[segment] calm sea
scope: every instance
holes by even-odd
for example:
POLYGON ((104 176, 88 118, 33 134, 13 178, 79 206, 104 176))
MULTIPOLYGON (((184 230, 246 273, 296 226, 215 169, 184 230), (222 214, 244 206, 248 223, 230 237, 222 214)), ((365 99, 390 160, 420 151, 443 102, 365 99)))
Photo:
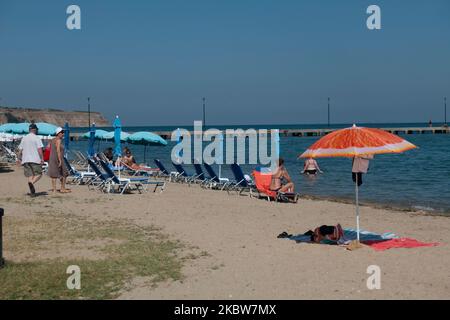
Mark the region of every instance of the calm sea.
MULTIPOLYGON (((450 214, 450 135, 416 134, 418 135, 407 135, 403 137, 420 148, 400 154, 377 155, 371 163, 369 171, 364 177, 360 192, 360 197, 362 202, 417 209, 438 213, 450 214)), ((350 200, 354 198, 354 185, 351 178, 351 159, 341 158, 326 158, 317 160, 324 173, 315 177, 310 177, 300 174, 303 164, 303 160, 298 160, 297 156, 309 147, 319 137, 281 137, 280 143, 281 156, 285 159, 287 167, 300 193, 318 197, 346 199, 350 200)), ((160 158, 170 169, 170 152, 175 143, 170 142, 167 147, 147 147, 146 162, 153 166, 153 158, 160 158)), ((324 125, 283 125, 269 126, 253 126, 253 128, 320 128, 324 125)), ((138 127, 128 128, 123 130, 133 132, 142 130, 155 131, 163 131, 176 129, 176 127, 138 127)), ((372 127, 423 127, 428 124, 363 124, 372 127)), ((131 149, 137 158, 138 162, 144 162, 144 146, 131 145, 131 149)), ((86 151, 87 143, 82 141, 70 144, 73 149, 86 151)), ((222 176, 231 178, 232 175, 227 165, 222 165, 222 176)), ((97 143, 97 149, 102 150, 113 144, 105 141, 97 143)), ((252 126, 215 126, 219 129, 234 128, 247 128, 252 126)), ((244 172, 250 174, 255 165, 243 165, 244 172)), ((346 127, 350 125, 332 125, 336 128, 346 127)), ((193 172, 193 168, 186 166, 186 170, 193 172)))

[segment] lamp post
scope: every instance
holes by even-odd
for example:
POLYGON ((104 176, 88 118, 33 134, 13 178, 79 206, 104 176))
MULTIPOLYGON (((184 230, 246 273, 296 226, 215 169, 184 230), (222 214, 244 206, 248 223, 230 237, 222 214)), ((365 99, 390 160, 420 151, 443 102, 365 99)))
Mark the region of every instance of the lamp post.
POLYGON ((328 127, 330 127, 330 99, 328 96, 328 111, 327 109, 328 113, 328 127))
POLYGON ((205 100, 206 100, 204 96, 202 100, 203 100, 203 126, 206 126, 206 107, 205 100))
POLYGON ((92 126, 91 125, 90 114, 90 97, 87 98, 88 104, 88 127, 92 126))
POLYGON ((445 96, 444 98, 444 126, 447 126, 447 105, 446 101, 447 103, 447 99, 445 96))
POLYGON ((0 208, 0 268, 2 268, 4 266, 5 262, 3 256, 3 238, 2 225, 2 221, 4 213, 4 209, 2 208, 0 208))

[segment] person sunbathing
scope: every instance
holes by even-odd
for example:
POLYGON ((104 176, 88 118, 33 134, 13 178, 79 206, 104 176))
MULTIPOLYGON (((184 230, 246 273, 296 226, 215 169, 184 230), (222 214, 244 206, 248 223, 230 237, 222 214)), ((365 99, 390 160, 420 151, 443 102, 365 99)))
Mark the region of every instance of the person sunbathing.
POLYGON ((323 225, 320 227, 316 228, 313 232, 309 231, 309 235, 311 235, 311 241, 316 243, 320 243, 323 240, 328 240, 339 243, 340 244, 345 242, 344 236, 344 232, 342 227, 339 223, 335 226, 331 226, 323 225))
POLYGON ((124 156, 120 159, 120 163, 116 163, 116 167, 122 165, 131 170, 138 171, 156 171, 159 169, 151 168, 149 167, 144 164, 137 164, 134 157, 131 152, 130 148, 125 147, 124 150, 124 156))
POLYGON ((291 179, 287 170, 284 165, 284 159, 280 158, 278 161, 278 166, 274 173, 273 172, 270 188, 271 191, 280 192, 285 192, 294 193, 295 186, 291 179))

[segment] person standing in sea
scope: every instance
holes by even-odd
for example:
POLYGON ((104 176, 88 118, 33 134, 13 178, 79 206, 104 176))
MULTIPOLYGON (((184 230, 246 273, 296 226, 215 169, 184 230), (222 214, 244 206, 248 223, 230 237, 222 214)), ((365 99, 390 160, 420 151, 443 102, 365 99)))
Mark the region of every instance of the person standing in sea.
POLYGON ((29 134, 23 137, 18 147, 19 151, 17 159, 17 165, 21 164, 24 169, 24 174, 27 178, 31 197, 35 197, 36 193, 34 185, 37 183, 42 176, 43 154, 43 145, 41 139, 37 136, 38 128, 36 124, 32 123, 29 127, 29 134))
POLYGON ((50 148, 51 148, 49 160, 48 165, 48 174, 52 181, 52 190, 54 195, 56 192, 56 180, 59 179, 61 184, 60 192, 65 193, 72 192, 68 189, 66 189, 66 179, 68 175, 68 170, 64 162, 64 147, 62 142, 64 137, 64 130, 60 127, 56 129, 56 137, 49 142, 51 144, 50 148))

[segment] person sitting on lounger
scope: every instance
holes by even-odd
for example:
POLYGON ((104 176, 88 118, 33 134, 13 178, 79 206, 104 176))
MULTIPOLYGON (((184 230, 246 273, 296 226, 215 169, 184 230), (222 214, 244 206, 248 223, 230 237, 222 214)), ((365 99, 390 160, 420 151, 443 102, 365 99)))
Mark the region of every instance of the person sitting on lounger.
MULTIPOLYGON (((124 154, 120 161, 122 165, 132 170, 139 171, 153 171, 158 170, 149 167, 144 164, 137 164, 134 157, 131 152, 131 151, 128 147, 124 147, 124 154)), ((116 165, 117 167, 117 162, 116 165)))
POLYGON ((284 165, 284 161, 281 157, 278 161, 278 165, 277 169, 273 172, 270 188, 271 191, 282 192, 286 192, 293 193, 295 188, 293 183, 289 175, 287 170, 284 165))
POLYGON ((105 149, 103 153, 108 161, 109 163, 113 163, 114 154, 113 152, 113 148, 109 147, 110 148, 105 149))
POLYGON ((312 158, 309 158, 305 160, 304 167, 302 173, 310 175, 314 175, 318 173, 319 171, 320 173, 322 172, 316 160, 312 158))

